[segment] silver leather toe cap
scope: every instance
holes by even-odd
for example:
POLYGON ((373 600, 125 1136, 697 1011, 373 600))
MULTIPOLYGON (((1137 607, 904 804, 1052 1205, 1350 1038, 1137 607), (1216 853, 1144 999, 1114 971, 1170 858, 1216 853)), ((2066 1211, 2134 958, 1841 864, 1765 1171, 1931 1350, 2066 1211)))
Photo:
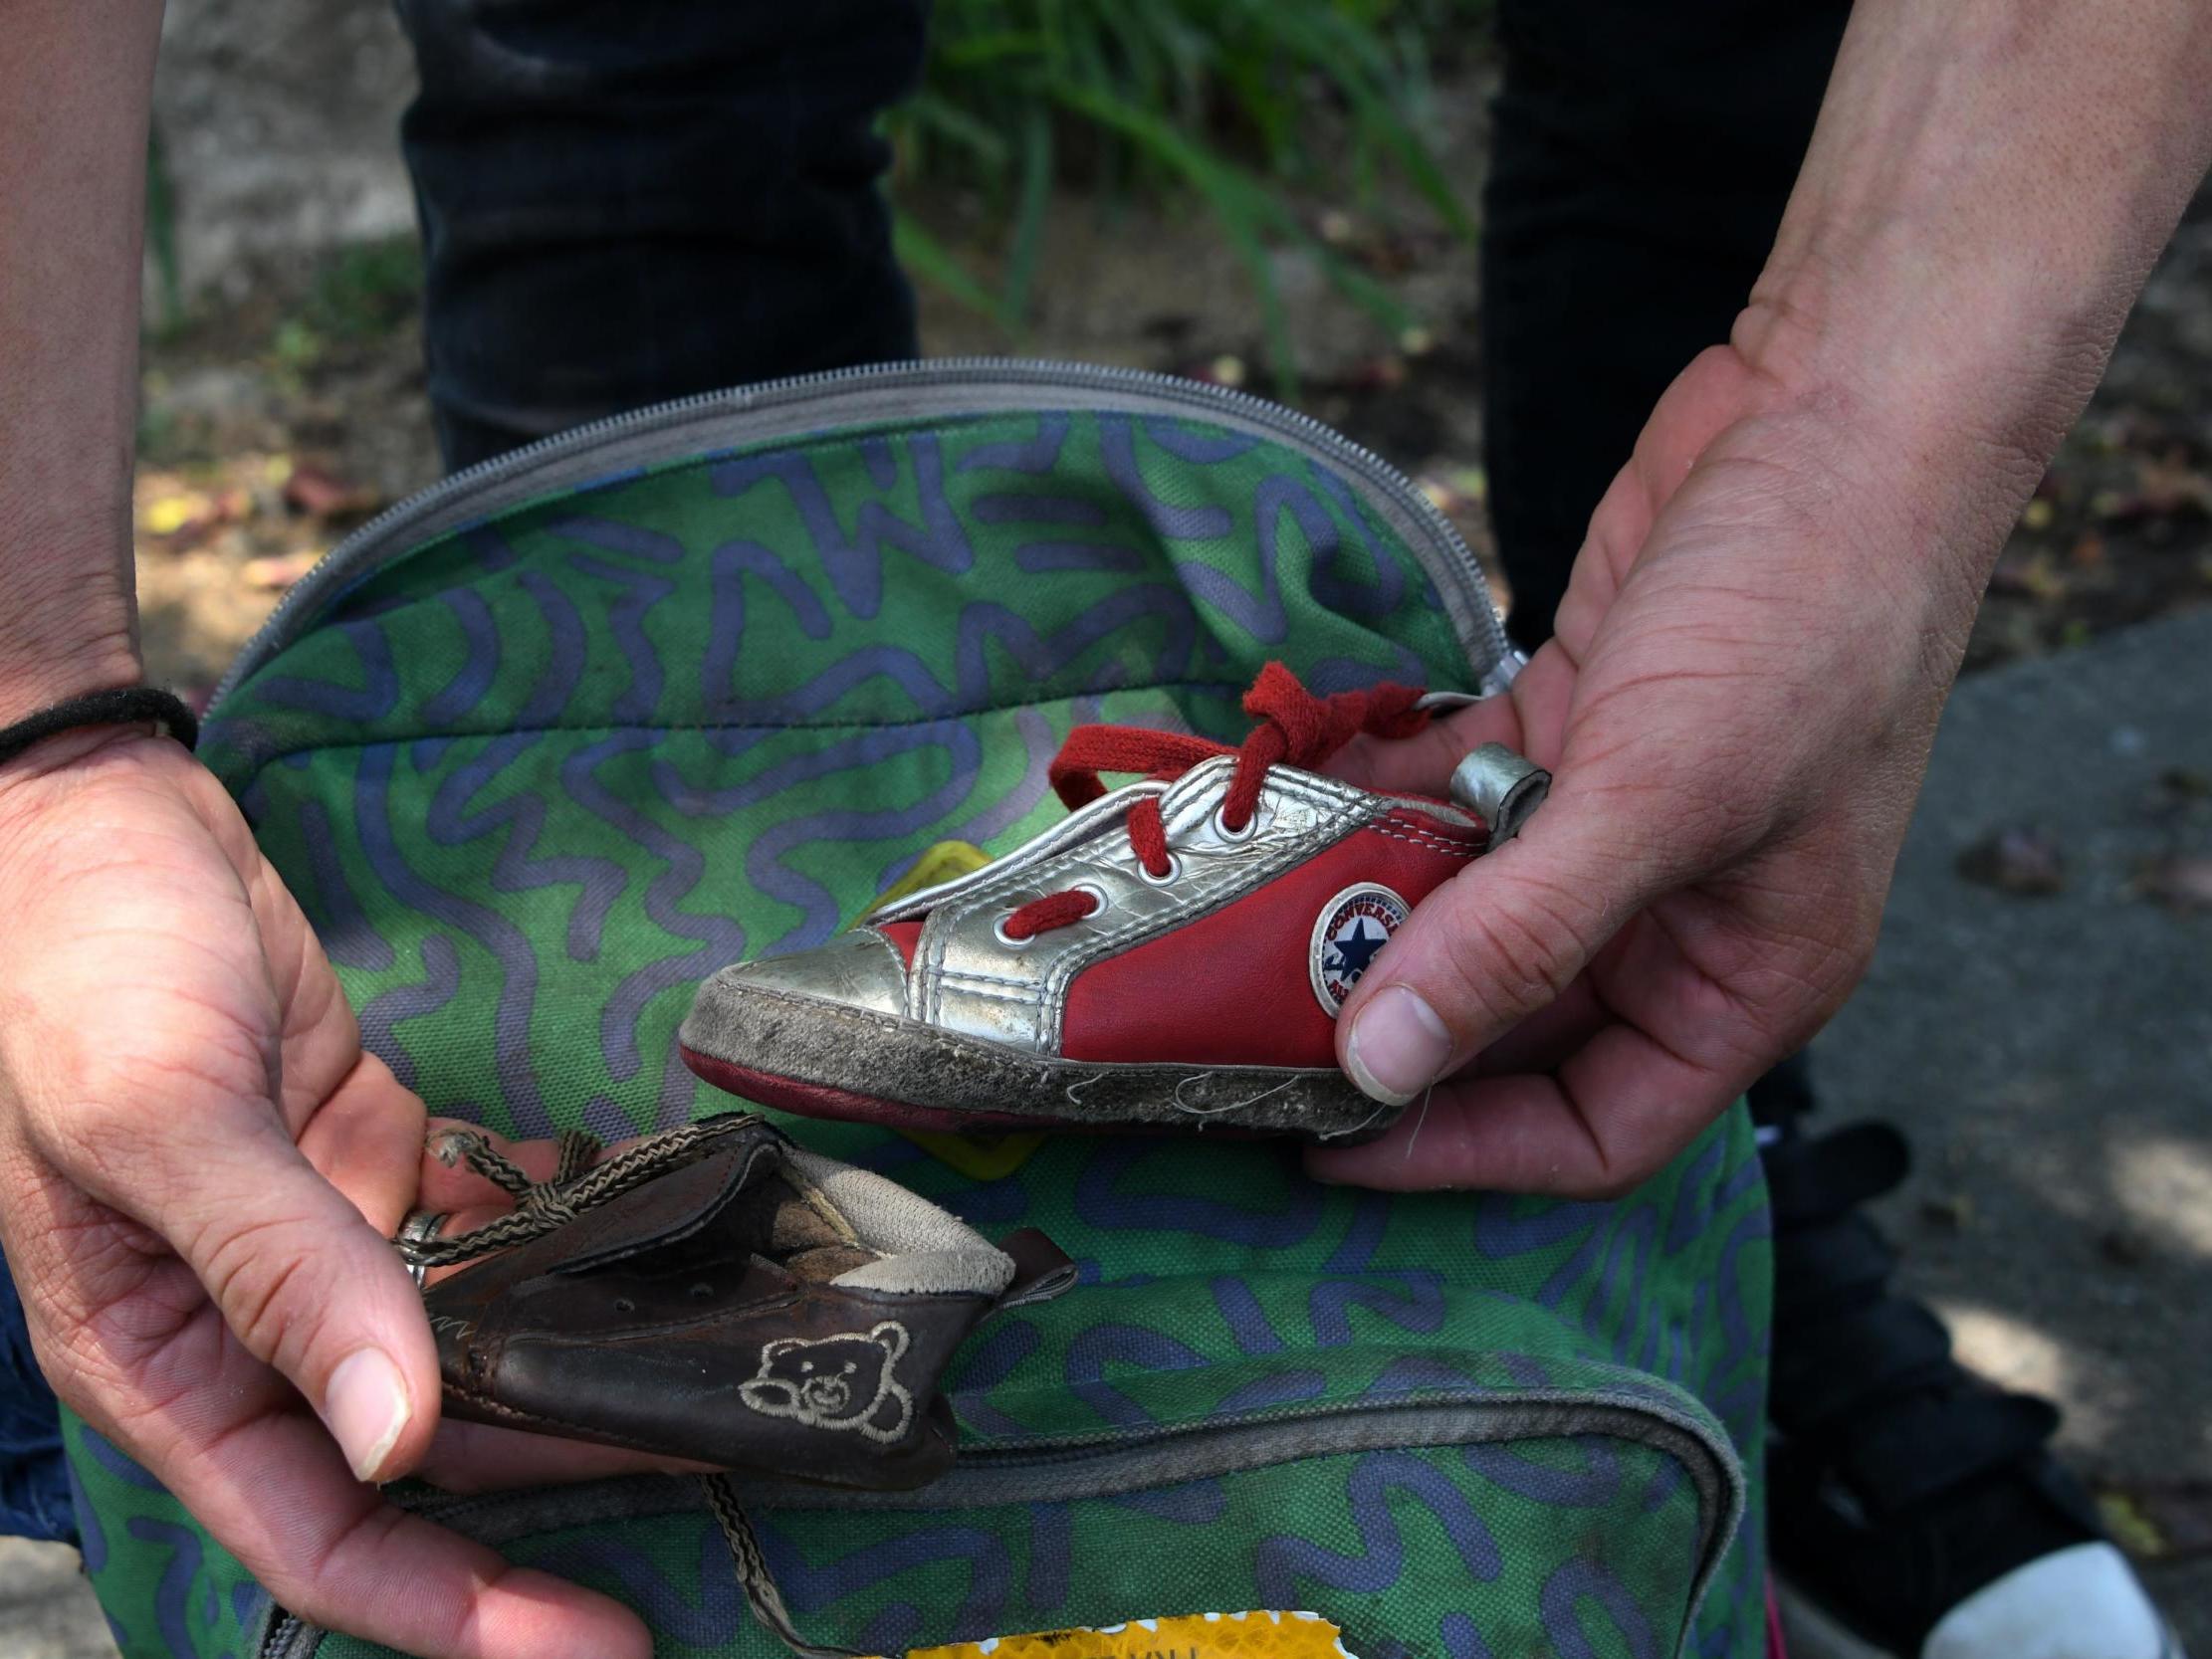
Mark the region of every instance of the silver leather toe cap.
POLYGON ((896 947, 880 933, 865 927, 846 932, 820 946, 751 961, 727 971, 726 982, 732 988, 761 987, 893 1015, 905 1012, 906 966, 896 947))

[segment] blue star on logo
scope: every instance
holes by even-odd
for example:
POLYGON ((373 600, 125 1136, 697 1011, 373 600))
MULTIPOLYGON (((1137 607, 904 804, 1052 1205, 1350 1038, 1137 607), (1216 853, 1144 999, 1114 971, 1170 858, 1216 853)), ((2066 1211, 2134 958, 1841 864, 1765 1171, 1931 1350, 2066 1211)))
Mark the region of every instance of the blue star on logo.
POLYGON ((1388 932, 1370 932, 1372 925, 1367 916, 1353 918, 1353 931, 1349 935, 1341 934, 1330 940, 1335 959, 1332 970, 1349 982, 1355 982, 1366 970, 1375 955, 1389 939, 1388 932))

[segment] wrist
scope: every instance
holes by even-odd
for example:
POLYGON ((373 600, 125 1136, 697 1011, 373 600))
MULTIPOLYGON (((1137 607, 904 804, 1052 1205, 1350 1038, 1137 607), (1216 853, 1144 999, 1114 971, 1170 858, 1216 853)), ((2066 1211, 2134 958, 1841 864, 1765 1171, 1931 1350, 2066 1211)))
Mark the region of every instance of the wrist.
POLYGON ((1840 247, 1777 250, 1732 328, 1731 341, 1779 402, 1821 412, 1892 467, 1905 459, 1937 479, 1980 477, 1994 465, 2026 474, 2020 488, 2031 489, 2099 379, 2125 308, 2101 293, 2075 293, 1993 250, 1973 259, 1955 257, 1914 226, 1893 225, 1870 234, 1839 236, 1840 247))
POLYGON ((1817 483, 1818 511, 1854 528, 1852 556, 1874 575, 1939 590, 1968 617, 2013 525, 2101 373, 2111 334, 2062 310, 2035 283, 1989 267, 1941 292, 1915 259, 1885 251, 1869 261, 1814 259, 1794 266, 1771 265, 1731 330, 1731 343, 1761 386, 1761 403, 1817 483))
POLYGON ((1993 471, 2038 476, 2094 387, 2128 307, 2212 155, 2212 108, 2198 96, 2212 62, 2212 27, 2193 0, 2115 0, 2111 7, 2043 8, 2022 0, 1965 0, 1933 8, 1901 0, 1860 0, 1854 7, 1817 127, 1770 256, 1734 337, 1736 348, 1780 397, 1829 410, 1893 472, 1901 462, 1999 499, 1984 488, 1993 471))
POLYGON ((57 704, 103 690, 138 685, 144 677, 129 606, 81 605, 78 615, 61 614, 63 607, 52 607, 44 616, 29 606, 0 625, 0 728, 9 726, 57 704), (104 618, 97 613, 104 608, 112 613, 104 618))

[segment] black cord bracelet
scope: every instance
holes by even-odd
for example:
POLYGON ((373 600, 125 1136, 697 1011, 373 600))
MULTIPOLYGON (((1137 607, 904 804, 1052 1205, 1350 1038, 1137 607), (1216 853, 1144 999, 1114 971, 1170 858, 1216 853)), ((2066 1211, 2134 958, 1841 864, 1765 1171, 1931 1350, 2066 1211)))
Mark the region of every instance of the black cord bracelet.
POLYGON ((151 722, 189 749, 197 743, 198 722, 190 707, 170 691, 141 686, 99 691, 57 703, 0 730, 0 765, 5 763, 46 738, 75 728, 151 722))

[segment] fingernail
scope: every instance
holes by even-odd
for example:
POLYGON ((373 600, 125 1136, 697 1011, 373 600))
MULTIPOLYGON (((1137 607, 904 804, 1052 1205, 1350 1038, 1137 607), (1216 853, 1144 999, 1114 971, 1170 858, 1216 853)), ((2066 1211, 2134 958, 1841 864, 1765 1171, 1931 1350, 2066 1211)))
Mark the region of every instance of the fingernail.
POLYGON ((382 1350, 367 1347, 349 1355, 334 1368, 327 1389, 323 1413, 327 1425, 344 1453, 357 1478, 365 1481, 374 1479, 409 1420, 411 1408, 405 1383, 396 1365, 382 1350))
POLYGON ((1390 985, 1375 995, 1357 1014, 1346 1052, 1346 1068, 1355 1083, 1368 1096, 1387 1105, 1405 1105, 1437 1079, 1450 1058, 1451 1039, 1443 1023, 1421 995, 1406 985, 1390 985))

